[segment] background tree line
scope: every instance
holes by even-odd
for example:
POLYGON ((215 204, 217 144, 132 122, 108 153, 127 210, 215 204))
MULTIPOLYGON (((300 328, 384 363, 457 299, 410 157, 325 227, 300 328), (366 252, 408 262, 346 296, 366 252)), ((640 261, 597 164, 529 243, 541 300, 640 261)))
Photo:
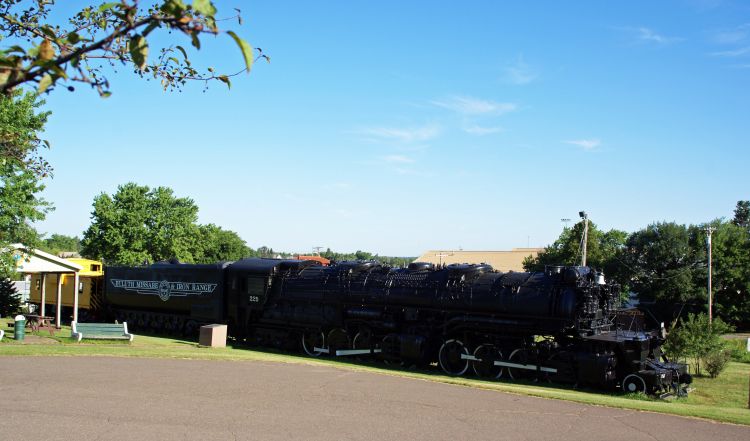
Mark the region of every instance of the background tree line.
MULTIPOLYGON (((114 195, 102 193, 94 198, 91 216, 92 221, 80 240, 76 237, 54 234, 39 243, 40 248, 54 254, 67 251, 79 252, 82 256, 103 261, 107 264, 134 265, 174 259, 187 263, 211 263, 219 261, 233 261, 248 257, 291 258, 294 253, 275 251, 266 245, 252 250, 235 231, 226 230, 213 224, 202 225, 197 222, 199 208, 191 198, 175 196, 172 189, 165 187, 150 188, 132 182, 119 186, 114 195)), ((354 253, 336 253, 329 248, 320 255, 334 261, 350 260, 377 260, 383 263, 398 266, 406 265, 413 259, 402 257, 389 257, 358 250, 354 253)))
MULTIPOLYGON (((588 251, 587 258, 589 266, 602 269, 609 279, 619 283, 625 293, 634 292, 641 305, 663 320, 670 320, 680 313, 705 311, 707 307, 707 241, 705 227, 715 227, 712 237, 712 268, 713 302, 715 314, 728 323, 746 329, 750 327, 750 201, 738 201, 732 220, 716 219, 704 225, 683 225, 672 222, 658 222, 632 233, 616 230, 602 231, 593 223, 589 221, 588 251)), ((570 228, 565 228, 559 238, 535 258, 527 258, 523 265, 528 270, 542 270, 545 265, 580 264, 580 243, 583 231, 583 221, 570 228)))

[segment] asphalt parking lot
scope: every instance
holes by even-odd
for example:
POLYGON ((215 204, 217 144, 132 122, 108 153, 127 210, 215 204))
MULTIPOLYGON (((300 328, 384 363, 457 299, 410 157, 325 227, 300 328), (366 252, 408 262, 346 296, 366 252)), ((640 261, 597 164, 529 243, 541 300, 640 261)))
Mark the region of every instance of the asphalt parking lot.
POLYGON ((0 440, 223 440, 323 440, 342 439, 365 440, 486 440, 676 440, 749 440, 750 427, 650 413, 606 408, 377 374, 350 371, 327 367, 248 361, 209 361, 96 357, 0 357, 0 393, 4 403, 0 412, 0 440))

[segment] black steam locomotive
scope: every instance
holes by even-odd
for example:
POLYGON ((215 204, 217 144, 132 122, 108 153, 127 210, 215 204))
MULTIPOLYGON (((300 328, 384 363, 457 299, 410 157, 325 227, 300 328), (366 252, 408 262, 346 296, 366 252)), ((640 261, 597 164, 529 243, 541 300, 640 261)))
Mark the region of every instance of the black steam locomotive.
POLYGON ((685 365, 668 362, 661 354, 662 337, 658 333, 627 329, 616 320, 619 287, 606 284, 603 275, 587 267, 550 267, 539 273, 497 272, 485 264, 457 264, 437 267, 428 263, 411 263, 408 268, 392 268, 370 261, 343 262, 329 267, 310 261, 254 258, 210 265, 162 263, 141 267, 107 267, 105 275, 105 300, 110 313, 133 329, 193 334, 204 323, 227 323, 232 337, 266 346, 303 349, 309 356, 372 356, 394 364, 425 366, 436 363, 445 373, 458 376, 471 372, 481 378, 532 379, 648 393, 683 392, 690 379, 685 365))

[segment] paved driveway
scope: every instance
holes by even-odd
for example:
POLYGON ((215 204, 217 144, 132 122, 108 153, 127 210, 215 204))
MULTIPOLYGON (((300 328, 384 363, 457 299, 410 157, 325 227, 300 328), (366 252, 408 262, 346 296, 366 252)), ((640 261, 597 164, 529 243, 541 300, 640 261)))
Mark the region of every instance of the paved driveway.
POLYGON ((628 440, 750 440, 750 427, 714 423, 695 419, 585 405, 376 374, 356 372, 326 367, 244 361, 209 361, 89 357, 0 357, 0 395, 4 400, 0 416, 0 440, 184 440, 285 440, 289 439, 322 440, 350 439, 385 440, 628 440))

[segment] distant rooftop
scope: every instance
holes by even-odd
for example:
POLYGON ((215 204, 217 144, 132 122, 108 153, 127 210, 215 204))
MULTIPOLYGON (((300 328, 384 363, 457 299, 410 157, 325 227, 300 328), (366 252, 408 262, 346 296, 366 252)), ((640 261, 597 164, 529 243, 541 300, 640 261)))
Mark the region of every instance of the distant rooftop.
POLYGON ((415 262, 428 262, 436 264, 471 263, 484 263, 489 264, 496 270, 504 272, 511 271, 524 271, 523 266, 523 260, 529 256, 534 257, 545 248, 513 248, 512 250, 506 251, 481 251, 459 250, 430 250, 425 252, 416 259, 415 262))

